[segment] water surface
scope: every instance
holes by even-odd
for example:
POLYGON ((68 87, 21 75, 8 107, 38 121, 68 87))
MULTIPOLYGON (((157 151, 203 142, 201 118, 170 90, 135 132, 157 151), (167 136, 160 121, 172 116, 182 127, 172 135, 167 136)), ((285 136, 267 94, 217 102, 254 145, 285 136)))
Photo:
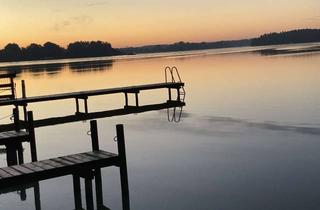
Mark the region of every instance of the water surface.
MULTIPOLYGON (((20 80, 26 80, 28 96, 160 82, 164 81, 164 66, 178 66, 187 91, 186 103, 180 124, 167 122, 166 110, 102 119, 98 120, 99 133, 101 148, 116 153, 116 144, 113 140, 116 124, 121 123, 125 124, 129 180, 132 209, 143 210, 161 210, 264 209, 319 209, 320 187, 319 183, 320 171, 318 164, 320 157, 320 91, 319 87, 320 69, 320 53, 316 52, 272 55, 267 56, 256 51, 260 48, 243 48, 239 49, 213 50, 196 52, 137 56, 118 59, 93 59, 89 62, 77 59, 72 65, 59 62, 49 65, 36 66, 31 62, 32 66, 12 67, 19 72, 17 80, 18 95, 20 95, 20 80)), ((43 159, 90 150, 90 137, 86 134, 89 129, 89 121, 66 124, 36 129, 38 159, 43 159)), ((40 182, 42 209, 73 209, 72 177, 69 176, 40 182)), ((121 203, 119 173, 117 168, 104 168, 102 172, 105 204, 112 209, 121 209, 121 203)), ((30 104, 27 109, 33 110, 36 119, 53 116, 61 116, 74 113, 75 107, 73 100, 46 103, 30 104)), ((9 193, 0 196, 1 209, 34 209, 33 190, 27 190, 27 200, 22 202, 16 193, 9 193)), ((89 111, 97 111, 122 107, 124 103, 123 95, 95 97, 89 99, 89 111)), ((167 91, 142 91, 140 99, 142 104, 161 102, 167 100, 167 91)), ((11 113, 10 109, 1 107, 1 117, 11 113)), ((5 155, 1 154, 0 161, 1 166, 6 165, 5 155)), ((297 49, 296 45, 278 47, 280 49, 297 49)), ((29 148, 25 144, 25 154, 28 161, 29 148)), ((9 119, 3 119, 0 123, 8 123, 9 119)))

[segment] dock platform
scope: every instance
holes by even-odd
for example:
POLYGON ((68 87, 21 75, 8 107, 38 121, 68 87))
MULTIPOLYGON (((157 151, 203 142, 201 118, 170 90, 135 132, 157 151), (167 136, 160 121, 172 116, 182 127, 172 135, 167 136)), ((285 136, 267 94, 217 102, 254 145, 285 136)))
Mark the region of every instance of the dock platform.
MULTIPOLYGON (((116 126, 118 150, 118 154, 116 154, 101 150, 99 149, 97 122, 96 120, 90 121, 90 128, 92 143, 92 151, 74 154, 38 161, 33 161, 29 163, 18 164, 0 168, 0 191, 6 191, 6 188, 13 188, 17 186, 29 183, 37 183, 40 181, 63 176, 72 175, 73 178, 75 210, 83 210, 82 205, 80 177, 85 179, 86 210, 94 210, 93 191, 92 180, 95 180, 96 198, 96 205, 98 209, 107 209, 103 204, 101 172, 101 168, 105 167, 114 166, 119 167, 121 184, 123 210, 129 210, 130 208, 129 194, 127 168, 125 147, 124 132, 122 124, 116 126)), ((39 201, 36 205, 36 210, 41 209, 39 201)))

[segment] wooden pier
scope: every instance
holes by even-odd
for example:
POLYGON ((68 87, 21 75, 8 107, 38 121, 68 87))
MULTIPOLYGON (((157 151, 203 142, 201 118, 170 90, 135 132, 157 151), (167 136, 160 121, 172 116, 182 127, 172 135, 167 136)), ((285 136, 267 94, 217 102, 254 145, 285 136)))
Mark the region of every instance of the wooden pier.
MULTIPOLYGON (((139 105, 139 93, 142 91, 160 89, 168 89, 168 99, 166 105, 162 104, 162 107, 166 106, 170 108, 179 104, 180 107, 185 105, 183 100, 181 100, 181 96, 184 96, 185 92, 180 90, 184 90, 184 83, 180 82, 171 82, 151 84, 124 87, 104 89, 84 91, 55 94, 38 96, 26 97, 25 83, 22 79, 22 98, 11 99, 7 100, 0 100, 0 106, 7 106, 14 105, 18 111, 14 116, 16 120, 20 121, 19 107, 23 107, 24 121, 27 122, 27 108, 28 104, 33 103, 47 102, 59 100, 75 99, 75 117, 72 117, 75 122, 75 119, 84 119, 83 114, 86 114, 90 119, 89 115, 88 98, 91 96, 97 96, 115 94, 124 94, 124 104, 123 109, 112 110, 108 110, 108 113, 112 115, 120 115, 128 113, 135 113, 142 112, 138 110, 150 109, 151 105, 139 105), (132 106, 129 103, 128 94, 135 94, 135 101, 132 106), (84 100, 84 105, 83 110, 85 111, 80 112, 79 100, 84 100), (177 90, 177 98, 175 99, 172 98, 172 90, 177 90), (82 115, 82 117, 78 116, 82 115)), ((71 114, 70 116, 64 120, 70 119, 71 114)), ((52 117, 48 119, 52 119, 52 117)))
MULTIPOLYGON (((40 127, 99 118, 136 113, 154 110, 167 109, 169 118, 169 109, 174 107, 174 115, 178 106, 181 110, 178 120, 180 119, 185 96, 184 84, 181 80, 179 73, 175 67, 171 68, 167 67, 165 71, 166 83, 160 83, 123 87, 65 93, 27 97, 25 83, 22 79, 21 83, 22 93, 22 98, 17 98, 15 91, 14 74, 3 75, 0 79, 5 78, 9 83, 3 84, 0 88, 4 88, 11 93, 0 97, 0 106, 8 106, 13 105, 14 107, 12 116, 14 121, 12 124, 0 125, 0 145, 4 145, 6 149, 8 167, 0 168, 0 193, 10 192, 18 189, 22 192, 21 197, 22 200, 26 198, 25 190, 30 187, 34 188, 36 210, 41 210, 40 193, 39 181, 69 175, 73 175, 74 202, 76 210, 83 210, 82 206, 80 181, 83 177, 85 184, 86 210, 94 210, 92 181, 95 180, 96 207, 100 210, 104 210, 109 209, 103 205, 103 194, 101 172, 101 168, 105 167, 114 166, 119 167, 121 184, 123 210, 130 210, 130 205, 126 157, 123 125, 116 125, 117 134, 118 154, 111 153, 99 149, 97 124, 96 120, 90 121, 91 129, 92 151, 74 154, 38 161, 34 128, 40 127), (27 110, 28 104, 63 100, 73 99, 75 102, 75 114, 59 117, 52 117, 45 119, 34 120, 32 112, 27 110), (124 94, 124 106, 118 109, 95 112, 89 112, 88 99, 93 96, 109 95, 112 94, 124 94), (164 103, 143 105, 139 104, 139 95, 140 91, 155 90, 158 89, 168 89, 168 100, 164 103), (25 142, 30 143, 31 163, 24 163, 22 143, 25 142), (128 94, 135 94, 135 100, 132 106, 129 104, 128 94), (19 107, 23 107, 24 120, 20 120, 19 113, 19 107), (83 111, 80 111, 79 100, 83 100, 84 104, 83 111), (176 90, 176 98, 172 98, 172 90, 176 90), (178 75, 178 81, 174 79, 173 73, 178 75), (172 76, 168 79, 168 73, 169 71, 172 76)), ((178 121, 175 116, 171 121, 178 121)))
POLYGON ((125 143, 123 125, 117 125, 116 128, 117 132, 118 154, 111 153, 106 151, 100 150, 99 146, 98 137, 97 122, 94 120, 90 122, 91 128, 92 151, 88 152, 69 155, 55 158, 16 165, 0 168, 0 190, 28 183, 38 182, 44 180, 68 175, 72 175, 73 179, 75 206, 76 210, 82 210, 81 192, 80 185, 80 177, 85 179, 86 210, 93 210, 94 208, 92 181, 94 178, 96 189, 96 204, 99 209, 106 209, 103 204, 102 188, 101 181, 101 168, 104 167, 115 166, 120 168, 120 173, 123 209, 128 210, 130 209, 129 193, 126 160, 125 143))

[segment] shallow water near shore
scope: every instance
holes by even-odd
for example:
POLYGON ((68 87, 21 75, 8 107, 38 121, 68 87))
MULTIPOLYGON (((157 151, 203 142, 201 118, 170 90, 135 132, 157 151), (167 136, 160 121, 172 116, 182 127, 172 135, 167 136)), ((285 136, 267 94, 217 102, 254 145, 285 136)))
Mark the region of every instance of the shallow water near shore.
MULTIPOLYGON (((123 123, 125 128, 131 209, 142 210, 171 210, 252 209, 318 209, 320 204, 319 166, 320 154, 320 90, 319 86, 320 70, 320 52, 289 53, 273 55, 260 53, 259 48, 239 48, 241 49, 211 50, 197 52, 166 54, 162 56, 128 57, 120 59, 100 59, 78 60, 72 64, 33 65, 12 68, 18 72, 17 83, 17 94, 21 97, 20 80, 26 80, 27 96, 44 95, 48 94, 164 82, 164 66, 177 66, 186 87, 186 103, 180 123, 168 122, 166 110, 156 111, 110 118, 98 119, 99 136, 101 149, 113 152, 118 151, 114 140, 116 124, 123 123)), ((39 160, 91 150, 90 138, 87 134, 89 127, 89 121, 36 128, 37 151, 39 160)), ((74 209, 72 177, 67 176, 40 182, 41 201, 42 209, 74 209)), ((121 209, 121 198, 119 172, 117 168, 103 168, 102 173, 104 202, 111 210, 121 209)), ((27 108, 34 111, 34 119, 73 114, 76 108, 73 100, 31 104, 27 108)), ((10 210, 21 209, 34 209, 33 190, 27 189, 27 201, 20 201, 19 195, 15 192, 0 195, 0 209, 10 210)), ((114 95, 89 98, 89 111, 99 111, 124 107, 124 95, 114 95)), ((140 99, 141 104, 160 103, 167 100, 167 90, 141 92, 140 99)), ((0 107, 1 118, 11 113, 10 108, 0 107)), ((0 154, 0 166, 6 166, 5 154, 0 154)), ((280 49, 298 49, 299 45, 278 47, 280 49)), ((26 143, 24 155, 29 162, 29 148, 26 143)), ((7 118, 0 121, 1 124, 11 122, 7 118)))

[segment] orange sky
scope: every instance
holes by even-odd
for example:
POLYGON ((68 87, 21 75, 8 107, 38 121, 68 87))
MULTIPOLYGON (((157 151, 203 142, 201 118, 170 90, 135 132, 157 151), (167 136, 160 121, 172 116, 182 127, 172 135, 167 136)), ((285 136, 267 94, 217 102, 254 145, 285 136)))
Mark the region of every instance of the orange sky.
POLYGON ((78 40, 101 40, 110 42, 115 47, 120 47, 162 43, 170 43, 180 41, 212 41, 226 39, 234 39, 254 37, 267 32, 287 30, 301 28, 320 28, 320 0, 314 0, 241 0, 199 0, 195 1, 187 0, 139 0, 135 1, 129 0, 35 0, 0 0, 0 48, 11 41, 23 46, 33 43, 42 44, 48 40, 64 46, 68 43, 78 40))

